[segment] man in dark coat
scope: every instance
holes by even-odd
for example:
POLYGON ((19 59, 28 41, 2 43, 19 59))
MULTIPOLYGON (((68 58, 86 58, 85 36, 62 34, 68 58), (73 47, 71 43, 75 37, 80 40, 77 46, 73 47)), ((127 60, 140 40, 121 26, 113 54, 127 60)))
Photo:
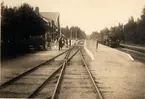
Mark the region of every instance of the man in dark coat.
POLYGON ((69 46, 71 46, 71 40, 69 38, 69 46))
POLYGON ((59 50, 62 49, 63 45, 63 42, 61 37, 59 40, 59 50))
POLYGON ((98 40, 96 40, 96 51, 98 48, 98 40))

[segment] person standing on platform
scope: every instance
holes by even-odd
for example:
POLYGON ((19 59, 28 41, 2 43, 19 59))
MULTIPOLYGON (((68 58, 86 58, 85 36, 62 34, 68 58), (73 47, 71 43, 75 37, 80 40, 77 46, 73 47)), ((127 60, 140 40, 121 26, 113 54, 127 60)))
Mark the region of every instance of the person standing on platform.
POLYGON ((48 41, 48 46, 51 50, 51 38, 49 36, 48 41))
POLYGON ((59 41, 59 50, 62 49, 62 38, 60 38, 59 41))
POLYGON ((62 39, 61 48, 62 49, 65 43, 65 41, 66 40, 62 39))
POLYGON ((71 48, 71 39, 69 39, 69 45, 71 48))
POLYGON ((66 48, 68 48, 68 39, 64 40, 66 41, 66 48))
POLYGON ((96 51, 98 48, 98 40, 96 38, 96 51))

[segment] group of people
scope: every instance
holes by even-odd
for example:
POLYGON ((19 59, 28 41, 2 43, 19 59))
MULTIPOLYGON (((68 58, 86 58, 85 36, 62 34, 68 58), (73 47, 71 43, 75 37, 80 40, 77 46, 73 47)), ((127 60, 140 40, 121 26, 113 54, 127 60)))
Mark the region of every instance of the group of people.
MULTIPOLYGON (((71 40, 70 39, 66 39, 60 38, 59 41, 59 50, 61 50, 64 46, 65 45, 67 46, 65 47, 70 47, 71 45, 71 40)), ((96 40, 96 51, 98 48, 98 44, 99 44, 98 40, 96 40)))
POLYGON ((67 47, 71 46, 71 40, 67 39, 60 38, 59 41, 59 50, 61 50, 64 46, 65 44, 66 46, 67 47))

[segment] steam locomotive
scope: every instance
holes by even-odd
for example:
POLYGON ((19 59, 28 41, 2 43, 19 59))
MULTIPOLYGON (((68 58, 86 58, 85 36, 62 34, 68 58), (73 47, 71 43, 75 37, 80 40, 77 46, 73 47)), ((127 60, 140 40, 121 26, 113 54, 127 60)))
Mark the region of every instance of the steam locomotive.
POLYGON ((114 48, 119 47, 120 43, 120 41, 117 36, 109 36, 105 39, 104 40, 104 44, 106 45, 114 48))

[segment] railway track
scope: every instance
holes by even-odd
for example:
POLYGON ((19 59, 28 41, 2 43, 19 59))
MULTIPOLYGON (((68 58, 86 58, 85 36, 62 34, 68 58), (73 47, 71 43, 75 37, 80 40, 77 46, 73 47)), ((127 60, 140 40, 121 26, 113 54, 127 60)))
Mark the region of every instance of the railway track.
POLYGON ((49 64, 50 63, 54 60, 60 56, 64 54, 68 51, 71 49, 69 49, 61 53, 46 61, 30 69, 25 72, 24 72, 21 74, 5 82, 0 85, 0 89, 2 89, 6 87, 6 86, 11 84, 15 82, 25 76, 32 72, 45 65, 45 64, 49 64))
POLYGON ((78 54, 68 63, 64 72, 62 76, 63 76, 61 82, 60 86, 58 88, 57 86, 57 91, 55 93, 55 97, 51 98, 52 99, 104 99, 104 98, 97 85, 94 80, 90 70, 85 60, 81 50, 80 50, 78 54))
POLYGON ((126 48, 117 48, 118 50, 128 53, 134 58, 140 61, 144 61, 145 63, 145 53, 134 50, 126 48))
POLYGON ((20 75, 1 85, 0 88, 0 97, 9 98, 11 97, 16 98, 38 98, 57 99, 85 99, 83 98, 90 99, 104 99, 96 83, 95 82, 83 55, 80 47, 78 46, 74 48, 72 48, 54 58, 51 59, 51 60, 44 63, 34 69, 27 71, 29 73, 23 73, 22 76, 20 75), (54 61, 52 63, 52 60, 62 55, 64 55, 64 59, 60 62, 59 63, 54 61), (65 55, 63 54, 66 53, 65 55))
POLYGON ((29 89, 31 88, 26 88, 32 85, 33 87, 35 87, 43 81, 48 76, 47 71, 48 73, 52 71, 49 71, 49 67, 50 69, 53 65, 54 66, 54 70, 55 69, 57 65, 61 63, 60 61, 53 61, 55 60, 59 57, 65 57, 65 53, 69 52, 69 51, 74 48, 71 48, 67 50, 68 51, 63 52, 56 56, 50 59, 45 62, 34 67, 27 71, 22 73, 15 77, 7 81, 0 85, 0 97, 27 97, 27 94, 29 94, 29 89), (29 81, 30 80, 33 78, 35 78, 34 81, 29 81), (20 91, 24 92, 20 94, 19 93, 20 91), (33 83, 37 83, 35 84, 37 85, 33 85, 33 83), (40 72, 41 70, 41 74, 40 72), (33 82, 31 83, 29 82, 33 82), (37 72, 39 73, 36 73, 37 72), (15 91, 12 91, 13 90, 15 91))

